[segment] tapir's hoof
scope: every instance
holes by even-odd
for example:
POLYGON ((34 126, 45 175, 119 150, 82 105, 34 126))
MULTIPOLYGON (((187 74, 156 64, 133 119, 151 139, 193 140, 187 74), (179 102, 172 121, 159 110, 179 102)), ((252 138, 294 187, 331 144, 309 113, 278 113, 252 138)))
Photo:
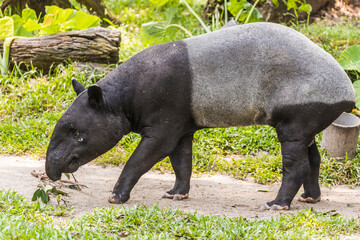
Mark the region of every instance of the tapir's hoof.
POLYGON ((300 196, 298 200, 298 201, 308 203, 315 203, 320 202, 321 198, 321 197, 316 198, 318 199, 314 199, 311 197, 304 197, 300 196))
POLYGON ((125 196, 121 194, 113 193, 111 194, 110 195, 108 199, 109 202, 115 204, 121 204, 126 202, 129 198, 128 196, 125 196))
POLYGON ((264 204, 264 207, 263 205, 262 210, 272 210, 276 211, 283 210, 288 210, 290 209, 289 206, 282 206, 274 204, 271 206, 267 205, 269 204, 264 204))
POLYGON ((172 194, 166 193, 161 197, 163 198, 167 198, 175 200, 180 200, 187 199, 189 195, 188 193, 186 194, 172 194))

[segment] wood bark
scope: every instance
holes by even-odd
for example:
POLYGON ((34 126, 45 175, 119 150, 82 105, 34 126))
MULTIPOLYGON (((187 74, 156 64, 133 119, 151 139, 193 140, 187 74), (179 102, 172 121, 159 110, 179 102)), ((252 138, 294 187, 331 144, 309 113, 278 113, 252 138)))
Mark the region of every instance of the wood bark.
MULTIPOLYGON (((88 29, 49 35, 41 37, 19 38, 14 40, 11 45, 10 52, 10 65, 15 63, 28 65, 31 64, 35 67, 47 71, 52 67, 67 61, 78 62, 84 62, 108 64, 116 64, 119 60, 120 33, 121 32, 100 27, 96 27, 88 29)), ((2 52, 2 47, 3 41, 0 41, 0 52, 2 52)))

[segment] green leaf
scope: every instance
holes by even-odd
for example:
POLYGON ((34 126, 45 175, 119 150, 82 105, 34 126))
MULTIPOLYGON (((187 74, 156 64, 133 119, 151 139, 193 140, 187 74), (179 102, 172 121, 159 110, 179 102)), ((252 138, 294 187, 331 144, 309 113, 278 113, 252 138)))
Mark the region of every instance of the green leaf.
POLYGON ((166 22, 165 24, 167 25, 177 23, 179 22, 179 18, 176 16, 180 15, 179 12, 179 8, 174 6, 169 7, 166 11, 166 22))
POLYGON ((50 185, 46 185, 44 190, 45 192, 52 191, 54 187, 53 187, 50 185))
POLYGON ((25 8, 24 10, 23 8, 22 15, 23 22, 25 22, 29 19, 31 19, 35 21, 37 21, 37 18, 36 13, 33 9, 27 8, 25 8))
POLYGON ((45 204, 47 204, 48 203, 50 199, 49 200, 49 195, 44 190, 40 190, 41 196, 41 201, 45 204))
POLYGON ((42 29, 41 28, 41 25, 34 21, 35 20, 30 19, 29 18, 23 26, 26 31, 32 32, 38 30, 42 29))
POLYGON ((1 25, 0 34, 0 39, 5 39, 5 38, 14 36, 14 22, 13 18, 9 17, 5 17, 0 19, 0 27, 1 25))
POLYGON ((262 16, 260 12, 255 8, 252 13, 248 22, 248 23, 253 22, 258 22, 262 20, 262 16))
POLYGON ((56 199, 58 203, 59 204, 62 199, 62 195, 60 194, 59 193, 56 197, 56 199))
POLYGON ((302 4, 299 8, 300 11, 305 12, 308 14, 310 14, 312 10, 312 8, 310 4, 302 4))
POLYGON ((350 47, 349 47, 342 52, 339 60, 338 61, 341 66, 346 70, 355 70, 359 72, 360 72, 360 45, 354 45, 350 47))
POLYGON ((141 33, 140 31, 141 39, 145 42, 155 44, 161 42, 166 31, 166 28, 163 22, 147 22, 149 23, 142 24, 141 33))
POLYGON ((150 2, 158 6, 161 6, 167 3, 168 2, 170 1, 168 0, 150 0, 150 2))
POLYGON ((68 173, 64 173, 64 174, 70 181, 70 174, 68 173))
POLYGON ((355 104, 356 108, 360 109, 360 80, 356 81, 353 84, 355 91, 356 97, 355 104))
POLYGON ((245 0, 231 0, 228 5, 228 10, 233 16, 237 16, 238 13, 243 9, 244 9, 244 3, 248 1, 245 0))
POLYGON ((273 5, 274 3, 275 8, 279 7, 279 3, 278 0, 272 0, 273 5))
POLYGON ((65 192, 57 189, 55 187, 51 190, 51 194, 52 193, 56 195, 65 195, 69 194, 65 192))
POLYGON ((32 199, 32 201, 35 201, 40 197, 41 193, 41 189, 37 189, 34 193, 32 199))
POLYGON ((100 22, 100 18, 96 16, 90 15, 86 13, 79 11, 77 11, 75 15, 71 20, 74 21, 74 29, 78 30, 85 29, 92 27, 99 26, 100 22))
POLYGON ((297 9, 296 1, 294 0, 290 0, 286 2, 287 7, 287 11, 289 11, 291 9, 297 9))
POLYGON ((14 35, 16 36, 31 37, 33 36, 32 32, 26 30, 23 26, 25 24, 24 19, 17 15, 13 15, 14 25, 14 35))

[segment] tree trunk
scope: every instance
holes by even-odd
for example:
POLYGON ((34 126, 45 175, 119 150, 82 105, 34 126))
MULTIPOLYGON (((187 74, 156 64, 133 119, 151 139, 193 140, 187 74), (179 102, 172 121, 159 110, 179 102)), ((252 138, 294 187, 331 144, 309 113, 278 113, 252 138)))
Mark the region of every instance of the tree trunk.
MULTIPOLYGON (((89 29, 56 34, 39 37, 21 38, 15 39, 11 45, 10 54, 10 64, 31 64, 38 69, 42 69, 46 72, 52 67, 69 60, 73 62, 84 62, 108 64, 116 64, 119 60, 120 31, 97 27, 89 29)), ((0 41, 0 52, 2 52, 2 47, 3 41, 0 41)))

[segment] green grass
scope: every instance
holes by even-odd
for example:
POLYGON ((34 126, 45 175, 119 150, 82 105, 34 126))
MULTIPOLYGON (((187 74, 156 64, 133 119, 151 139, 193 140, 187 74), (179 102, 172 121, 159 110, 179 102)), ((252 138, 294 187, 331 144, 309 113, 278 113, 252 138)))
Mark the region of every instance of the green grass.
POLYGON ((354 44, 360 44, 360 33, 358 24, 358 20, 346 20, 336 23, 320 22, 315 24, 311 24, 308 28, 302 27, 300 31, 336 58, 338 58, 343 50, 348 47, 354 44))
POLYGON ((29 203, 20 195, 14 192, 0 190, 0 239, 118 239, 125 237, 133 239, 251 239, 341 239, 345 236, 359 233, 360 221, 356 219, 345 219, 337 214, 316 212, 310 209, 304 210, 296 214, 282 214, 278 217, 264 220, 258 220, 253 218, 247 219, 240 217, 235 218, 215 216, 204 216, 194 213, 185 213, 175 209, 161 209, 155 205, 149 208, 143 206, 139 206, 129 209, 121 207, 101 208, 83 215, 78 218, 59 221, 55 216, 64 214, 69 210, 49 205, 42 205, 38 202, 29 203))

